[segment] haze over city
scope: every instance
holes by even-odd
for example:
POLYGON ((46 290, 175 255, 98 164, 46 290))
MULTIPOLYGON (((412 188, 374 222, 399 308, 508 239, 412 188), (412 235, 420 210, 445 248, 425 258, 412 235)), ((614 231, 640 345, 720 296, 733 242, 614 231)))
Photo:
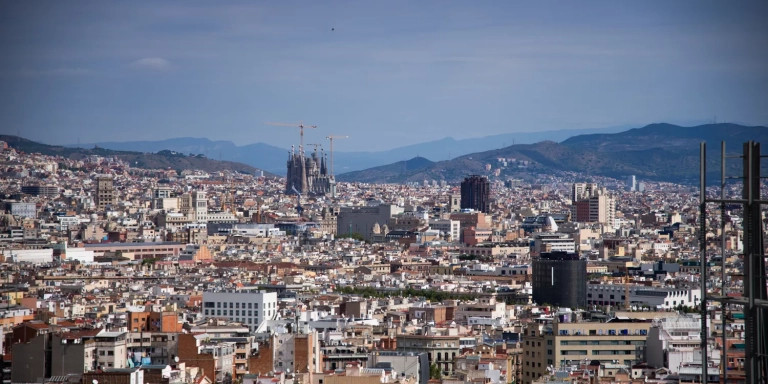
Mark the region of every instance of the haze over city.
POLYGON ((320 126, 306 133, 307 142, 319 142, 328 134, 350 135, 344 150, 380 150, 447 137, 466 138, 513 132, 614 127, 638 127, 655 121, 689 125, 718 121, 763 125, 768 124, 768 73, 768 25, 763 19, 768 10, 766 2, 662 1, 624 3, 606 2, 555 3, 469 2, 216 2, 1 2, 0 11, 0 133, 17 135, 49 144, 70 144, 106 141, 151 140, 188 136, 233 141, 239 144, 263 142, 287 148, 298 143, 296 130, 266 125, 265 121, 304 122, 320 126))
POLYGON ((768 22, 768 1, 658 1, 615 2, 311 1, 0 1, 0 384, 600 384, 768 383, 768 177, 768 22))

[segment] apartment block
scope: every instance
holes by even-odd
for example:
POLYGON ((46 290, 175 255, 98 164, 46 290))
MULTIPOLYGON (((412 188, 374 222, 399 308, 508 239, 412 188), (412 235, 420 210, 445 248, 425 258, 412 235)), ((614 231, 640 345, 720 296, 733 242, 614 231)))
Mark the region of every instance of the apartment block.
MULTIPOLYGON (((647 346, 647 363, 656 368, 664 367, 669 369, 671 373, 679 373, 682 366, 687 363, 696 361, 701 364, 701 317, 697 316, 683 316, 657 319, 649 330, 647 346)), ((712 356, 711 350, 709 356, 712 356)))
POLYGON ((496 300, 495 294, 491 295, 483 296, 472 302, 463 302, 458 305, 455 314, 455 322, 462 324, 470 324, 470 318, 481 318, 506 320, 506 304, 502 301, 496 300))
POLYGON ((250 331, 255 331, 264 320, 270 319, 274 319, 277 313, 277 293, 273 292, 245 290, 238 291, 203 292, 203 315, 205 319, 216 318, 221 318, 241 323, 249 327, 250 331))
POLYGON ((459 352, 459 342, 460 336, 451 332, 457 330, 449 328, 443 332, 436 333, 429 330, 423 334, 417 335, 409 335, 405 334, 397 335, 397 350, 401 352, 426 353, 430 364, 435 364, 445 373, 449 373, 453 372, 454 366, 454 360, 459 352))
POLYGON ((626 293, 629 292, 629 306, 646 306, 652 309, 672 310, 681 306, 690 308, 694 308, 698 306, 700 302, 700 288, 694 288, 657 287, 631 284, 627 286, 618 284, 587 284, 587 305, 599 305, 622 306, 626 305, 626 293))
POLYGON ((127 346, 128 332, 114 332, 102 331, 93 338, 93 346, 92 363, 93 369, 104 368, 127 368, 127 346))
POLYGON ((178 353, 179 361, 185 363, 189 366, 195 366, 201 368, 206 376, 217 382, 222 382, 225 378, 234 376, 235 372, 235 343, 231 342, 216 340, 212 340, 211 335, 204 333, 198 334, 179 334, 178 341, 178 353))
POLYGON ((571 217, 573 221, 582 222, 602 223, 610 225, 614 225, 616 201, 614 197, 609 194, 606 188, 598 188, 597 184, 591 183, 574 183, 572 189, 572 196, 571 217))
POLYGON ((624 364, 629 367, 633 364, 642 361, 651 322, 643 320, 620 320, 616 319, 606 322, 586 322, 576 318, 565 318, 566 322, 550 322, 531 325, 525 331, 523 343, 522 383, 529 384, 548 373, 547 367, 563 367, 585 361, 595 361, 624 364))
POLYGON ((134 332, 181 332, 182 328, 179 322, 178 314, 174 312, 128 312, 127 322, 129 331, 134 332))
POLYGON ((117 205, 117 197, 114 185, 114 181, 112 177, 103 175, 96 178, 96 198, 95 200, 96 206, 99 211, 103 211, 108 206, 117 205))
POLYGON ((402 207, 387 204, 370 207, 342 207, 338 216, 337 223, 337 234, 342 235, 356 233, 361 234, 366 240, 370 240, 373 234, 373 229, 376 224, 383 225, 388 223, 393 216, 405 212, 402 207))
POLYGON ((127 342, 128 358, 133 361, 134 366, 143 365, 163 365, 174 364, 174 357, 178 355, 177 346, 178 333, 142 331, 140 332, 130 332, 127 336, 127 342))

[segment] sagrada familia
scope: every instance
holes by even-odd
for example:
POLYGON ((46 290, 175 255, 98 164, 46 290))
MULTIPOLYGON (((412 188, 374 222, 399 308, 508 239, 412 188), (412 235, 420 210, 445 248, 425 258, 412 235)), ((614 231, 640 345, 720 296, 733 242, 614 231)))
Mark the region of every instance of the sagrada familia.
POLYGON ((299 148, 298 153, 292 149, 287 162, 287 171, 286 194, 319 195, 330 194, 332 181, 328 171, 327 162, 324 155, 319 156, 316 148, 311 156, 304 156, 303 148, 299 148))

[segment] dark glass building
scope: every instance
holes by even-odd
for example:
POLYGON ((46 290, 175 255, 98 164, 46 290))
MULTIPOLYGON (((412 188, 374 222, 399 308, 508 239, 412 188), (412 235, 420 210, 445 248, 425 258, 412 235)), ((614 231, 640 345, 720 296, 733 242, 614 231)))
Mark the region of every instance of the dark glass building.
POLYGON ((490 184, 487 178, 473 174, 472 176, 465 178, 461 185, 461 209, 472 209, 486 213, 490 213, 490 184))
POLYGON ((26 185, 21 187, 21 192, 24 194, 54 198, 59 196, 59 191, 58 187, 54 186, 38 185, 26 185))
POLYGON ((586 260, 581 260, 578 254, 562 252, 552 252, 550 253, 542 253, 539 258, 533 261, 532 272, 533 301, 540 305, 546 303, 556 306, 573 308, 586 306, 586 260))

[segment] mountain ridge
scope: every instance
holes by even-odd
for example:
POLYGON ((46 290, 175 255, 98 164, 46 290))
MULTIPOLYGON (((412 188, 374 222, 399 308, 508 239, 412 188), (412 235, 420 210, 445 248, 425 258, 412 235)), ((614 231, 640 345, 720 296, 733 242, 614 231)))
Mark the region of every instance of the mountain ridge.
POLYGON ((394 177, 399 174, 426 168, 436 163, 426 158, 417 156, 411 159, 401 161, 386 165, 375 167, 361 171, 355 171, 343 174, 338 176, 337 181, 343 181, 370 182, 384 178, 394 177))
MULTIPOLYGON (((39 153, 52 156, 60 156, 72 159, 81 159, 90 155, 113 156, 125 161, 137 168, 154 169, 173 169, 177 170, 198 169, 210 172, 225 170, 253 174, 262 170, 246 164, 228 161, 222 161, 210 159, 200 154, 194 155, 186 155, 174 151, 164 150, 153 153, 134 151, 121 151, 97 147, 91 149, 77 148, 44 144, 21 137, 12 135, 0 135, 0 140, 6 142, 10 147, 26 153, 39 153)), ((276 176, 265 171, 265 176, 270 177, 276 176)))
MULTIPOLYGON (((595 132, 616 131, 627 127, 610 127, 605 128, 506 133, 475 138, 457 139, 450 136, 427 142, 412 144, 381 151, 339 151, 344 145, 341 141, 334 152, 334 167, 337 173, 342 173, 370 168, 420 156, 435 161, 447 160, 465 154, 503 147, 507 143, 534 143, 546 138, 558 141, 586 132, 595 132)), ((165 149, 186 153, 198 153, 221 160, 238 161, 280 175, 285 173, 288 150, 265 143, 238 145, 231 141, 191 137, 180 137, 153 141, 103 142, 75 145, 70 144, 66 147, 80 146, 91 147, 95 145, 105 148, 118 150, 147 151, 155 152, 165 149)))
MULTIPOLYGON (((429 167, 378 179, 365 179, 369 182, 390 183, 417 182, 428 179, 456 182, 469 174, 491 175, 486 169, 489 165, 492 173, 499 169, 499 178, 531 176, 537 174, 563 171, 613 177, 622 177, 633 175, 651 180, 695 183, 698 179, 699 143, 726 141, 728 151, 739 151, 743 142, 752 140, 768 142, 768 128, 761 126, 745 126, 727 123, 683 127, 665 123, 658 123, 617 133, 577 135, 561 142, 545 141, 533 144, 518 144, 498 149, 463 155, 451 160, 437 162, 429 167), (514 166, 501 166, 499 159, 514 160, 514 166)), ((719 146, 708 146, 708 178, 719 177, 719 169, 714 163, 719 152, 719 146)), ((357 181, 352 175, 343 174, 336 176, 341 180, 357 181)), ((366 169, 357 174, 366 174, 366 169)), ((730 168, 735 169, 735 165, 731 163, 730 168)))

